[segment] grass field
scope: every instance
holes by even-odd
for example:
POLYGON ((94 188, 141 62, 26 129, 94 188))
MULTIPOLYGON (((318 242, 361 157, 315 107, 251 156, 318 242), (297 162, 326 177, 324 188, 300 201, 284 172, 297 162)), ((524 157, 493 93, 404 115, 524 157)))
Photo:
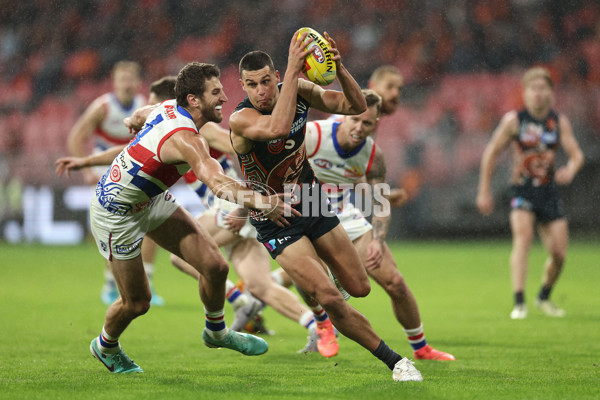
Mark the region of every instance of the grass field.
MULTIPOLYGON (((317 354, 299 355, 294 352, 305 345, 305 333, 300 327, 267 309, 264 316, 276 335, 266 338, 270 345, 269 353, 259 357, 246 357, 228 350, 207 349, 201 342, 203 316, 194 281, 170 266, 165 252, 159 255, 155 285, 168 305, 151 309, 148 314, 133 322, 120 340, 126 352, 144 368, 145 374, 112 375, 88 353, 89 341, 101 330, 105 308, 98 297, 102 281, 102 258, 90 244, 73 247, 12 246, 0 243, 0 399, 393 399, 600 399, 600 247, 597 240, 581 239, 572 242, 566 269, 552 298, 568 311, 565 319, 550 319, 539 314, 533 307, 533 298, 538 289, 544 254, 538 243, 532 251, 527 297, 531 317, 520 322, 508 319, 512 303, 508 273, 509 242, 413 242, 392 244, 394 254, 420 305, 426 336, 430 344, 454 354, 458 361, 445 363, 417 361, 425 382, 393 383, 389 369, 349 339, 340 338, 340 355, 326 360, 317 354)), ((351 303, 369 318, 378 334, 399 353, 412 357, 412 353, 381 288, 375 287, 366 299, 351 299, 351 303)), ((231 322, 232 312, 227 304, 227 320, 231 322)))

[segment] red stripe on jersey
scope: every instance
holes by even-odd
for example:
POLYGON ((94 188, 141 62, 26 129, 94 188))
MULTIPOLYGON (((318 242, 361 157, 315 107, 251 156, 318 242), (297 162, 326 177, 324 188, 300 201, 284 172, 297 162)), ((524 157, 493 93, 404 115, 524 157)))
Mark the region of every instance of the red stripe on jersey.
POLYGON ((376 153, 376 144, 374 141, 371 154, 369 160, 366 170, 365 174, 366 176, 369 172, 372 166, 373 161, 376 153))
POLYGON ((162 163, 154 159, 155 154, 138 143, 127 150, 130 156, 141 164, 141 170, 150 176, 158 180, 168 186, 170 186, 176 182, 181 176, 176 167, 175 166, 162 163))
POLYGON ((318 122, 314 122, 315 127, 316 126, 318 134, 318 139, 317 144, 313 153, 307 156, 308 158, 312 158, 318 151, 320 147, 322 134, 320 125, 318 122))

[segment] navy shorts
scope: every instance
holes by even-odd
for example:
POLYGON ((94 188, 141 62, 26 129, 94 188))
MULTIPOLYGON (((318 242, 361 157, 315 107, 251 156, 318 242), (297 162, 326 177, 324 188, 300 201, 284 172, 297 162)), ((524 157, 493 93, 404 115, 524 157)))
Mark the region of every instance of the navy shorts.
POLYGON ((322 191, 320 183, 316 183, 311 191, 315 190, 322 200, 318 207, 304 207, 304 211, 301 203, 293 206, 302 213, 302 217, 287 218, 291 225, 281 228, 269 220, 259 221, 251 218, 250 220, 257 232, 257 240, 263 244, 273 259, 274 259, 288 246, 298 241, 301 237, 305 236, 312 242, 335 228, 340 222, 338 218, 332 210, 326 196, 320 196, 322 191))
POLYGON ((511 189, 511 209, 521 209, 533 212, 536 218, 539 223, 547 223, 565 217, 563 203, 559 196, 558 189, 554 183, 537 187, 533 186, 530 182, 522 186, 513 185, 511 189))

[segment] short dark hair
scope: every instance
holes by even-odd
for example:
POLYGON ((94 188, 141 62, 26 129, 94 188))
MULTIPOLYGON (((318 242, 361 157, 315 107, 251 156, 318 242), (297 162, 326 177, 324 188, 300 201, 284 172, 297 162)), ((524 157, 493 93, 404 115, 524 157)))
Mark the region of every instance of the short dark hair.
POLYGON ((376 112, 377 118, 379 118, 381 114, 382 99, 381 98, 374 90, 368 89, 364 89, 363 88, 362 93, 365 98, 367 104, 367 108, 374 106, 376 107, 376 112))
POLYGON ((195 62, 191 62, 184 66, 179 72, 175 86, 175 95, 178 105, 185 107, 189 105, 187 99, 187 94, 192 94, 196 96, 201 96, 204 94, 206 81, 214 77, 219 78, 220 76, 220 72, 217 66, 213 64, 195 62))
POLYGON ((241 77, 243 71, 256 71, 268 66, 270 70, 274 72, 275 70, 273 62, 270 56, 266 52, 258 50, 250 52, 243 56, 239 64, 239 73, 241 77))
POLYGON ((155 94, 157 98, 160 102, 170 99, 176 98, 175 91, 175 86, 177 77, 173 75, 169 75, 162 78, 153 82, 150 86, 150 92, 155 94))

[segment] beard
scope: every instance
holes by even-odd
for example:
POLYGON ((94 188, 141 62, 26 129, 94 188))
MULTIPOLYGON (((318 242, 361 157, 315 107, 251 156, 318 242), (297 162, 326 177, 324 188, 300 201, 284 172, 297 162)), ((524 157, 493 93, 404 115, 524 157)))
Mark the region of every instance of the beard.
POLYGON ((223 120, 223 116, 221 112, 219 112, 213 107, 204 107, 201 109, 201 113, 204 119, 207 121, 219 123, 223 120))

